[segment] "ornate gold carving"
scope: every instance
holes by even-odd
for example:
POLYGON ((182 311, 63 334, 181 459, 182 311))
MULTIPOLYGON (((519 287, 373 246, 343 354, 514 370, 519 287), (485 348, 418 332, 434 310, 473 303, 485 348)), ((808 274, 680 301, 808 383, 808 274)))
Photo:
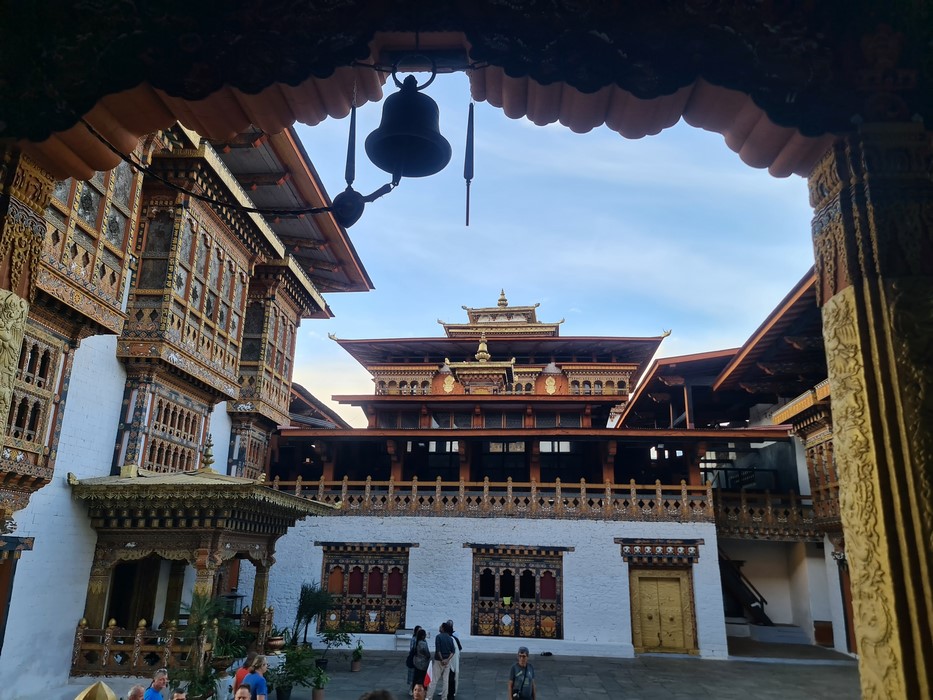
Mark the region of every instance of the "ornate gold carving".
POLYGON ((556 382, 555 377, 549 376, 545 380, 545 389, 547 394, 552 395, 556 392, 556 382))
POLYGON ((902 654, 893 626, 895 603, 889 562, 892 555, 888 541, 893 538, 879 510, 882 496, 878 476, 879 465, 878 448, 867 402, 867 382, 864 356, 869 354, 857 329, 855 289, 849 287, 828 300, 823 307, 824 330, 833 403, 835 451, 840 477, 840 505, 852 580, 853 602, 860 657, 860 675, 864 697, 906 697, 902 654))
POLYGON ((454 387, 455 381, 452 375, 447 375, 443 381, 443 388, 445 393, 452 393, 454 387))

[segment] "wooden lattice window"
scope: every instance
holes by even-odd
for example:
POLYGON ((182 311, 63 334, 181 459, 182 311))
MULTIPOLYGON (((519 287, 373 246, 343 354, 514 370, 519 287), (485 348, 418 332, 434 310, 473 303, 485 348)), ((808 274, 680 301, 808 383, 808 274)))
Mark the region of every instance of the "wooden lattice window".
POLYGON ((54 397, 59 379, 62 361, 61 344, 33 327, 27 325, 23 339, 11 400, 11 407, 8 417, 7 434, 11 439, 40 445, 45 444, 49 418, 54 407, 54 397))
POLYGON ((405 544, 315 543, 323 547, 323 569, 322 580, 326 582, 327 590, 335 597, 335 606, 324 616, 323 627, 330 629, 351 625, 366 633, 391 634, 405 626, 409 548, 416 545, 405 544))
POLYGON ((145 453, 144 468, 154 471, 167 473, 193 470, 197 465, 197 452, 200 446, 200 439, 203 423, 206 418, 206 410, 193 405, 184 405, 163 394, 156 394, 153 401, 153 406, 148 427, 149 436, 145 453))
POLYGON ((569 549, 560 547, 536 548, 513 546, 467 545, 473 548, 473 579, 472 634, 482 636, 523 637, 557 639, 562 638, 562 554, 569 549))

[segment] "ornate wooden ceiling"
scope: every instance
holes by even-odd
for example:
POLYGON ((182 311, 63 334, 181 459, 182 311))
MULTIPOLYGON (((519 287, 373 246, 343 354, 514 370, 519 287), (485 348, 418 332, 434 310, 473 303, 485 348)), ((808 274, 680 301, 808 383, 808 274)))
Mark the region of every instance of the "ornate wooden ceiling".
POLYGON ((5 30, 0 47, 0 138, 27 139, 26 149, 57 175, 88 176, 92 170, 113 167, 116 158, 76 123, 83 115, 124 152, 139 136, 179 120, 210 138, 225 139, 253 124, 273 134, 297 120, 310 123, 347 114, 355 91, 358 102, 380 99, 383 74, 350 64, 383 60, 383 49, 413 49, 417 40, 423 50, 460 48, 471 63, 474 96, 541 124, 558 120, 581 132, 603 123, 631 137, 655 133, 680 120, 724 134, 728 145, 747 162, 779 175, 806 174, 831 139, 861 121, 928 119, 933 115, 933 4, 921 1, 822 0, 818 2, 671 0, 654 2, 476 1, 351 0, 299 3, 269 0, 234 5, 167 0, 157 3, 74 2, 6 3, 0 21, 5 30))

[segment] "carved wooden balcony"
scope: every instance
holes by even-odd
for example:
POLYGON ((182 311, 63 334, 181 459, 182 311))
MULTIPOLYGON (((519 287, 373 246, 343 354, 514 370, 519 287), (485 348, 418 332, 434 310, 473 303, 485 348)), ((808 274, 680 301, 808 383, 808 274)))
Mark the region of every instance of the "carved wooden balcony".
POLYGON ((622 484, 588 484, 584 481, 563 484, 559 479, 553 483, 519 482, 490 482, 487 477, 482 482, 406 481, 322 481, 315 482, 281 481, 277 478, 270 484, 274 488, 338 507, 337 515, 394 516, 562 518, 569 519, 645 521, 656 522, 714 522, 712 486, 663 485, 658 481, 654 485, 622 484))
POLYGON ((799 497, 793 492, 782 494, 751 494, 744 492, 730 492, 714 491, 715 511, 718 536, 781 541, 822 541, 823 528, 816 519, 813 498, 799 497))

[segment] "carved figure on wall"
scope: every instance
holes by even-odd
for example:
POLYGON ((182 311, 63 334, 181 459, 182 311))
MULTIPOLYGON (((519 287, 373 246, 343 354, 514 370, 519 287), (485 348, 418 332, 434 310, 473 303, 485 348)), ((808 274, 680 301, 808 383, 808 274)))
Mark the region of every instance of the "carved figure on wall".
POLYGON ((5 425, 11 406, 15 379, 25 328, 26 319, 28 314, 28 303, 14 293, 7 290, 0 290, 0 415, 5 425))

